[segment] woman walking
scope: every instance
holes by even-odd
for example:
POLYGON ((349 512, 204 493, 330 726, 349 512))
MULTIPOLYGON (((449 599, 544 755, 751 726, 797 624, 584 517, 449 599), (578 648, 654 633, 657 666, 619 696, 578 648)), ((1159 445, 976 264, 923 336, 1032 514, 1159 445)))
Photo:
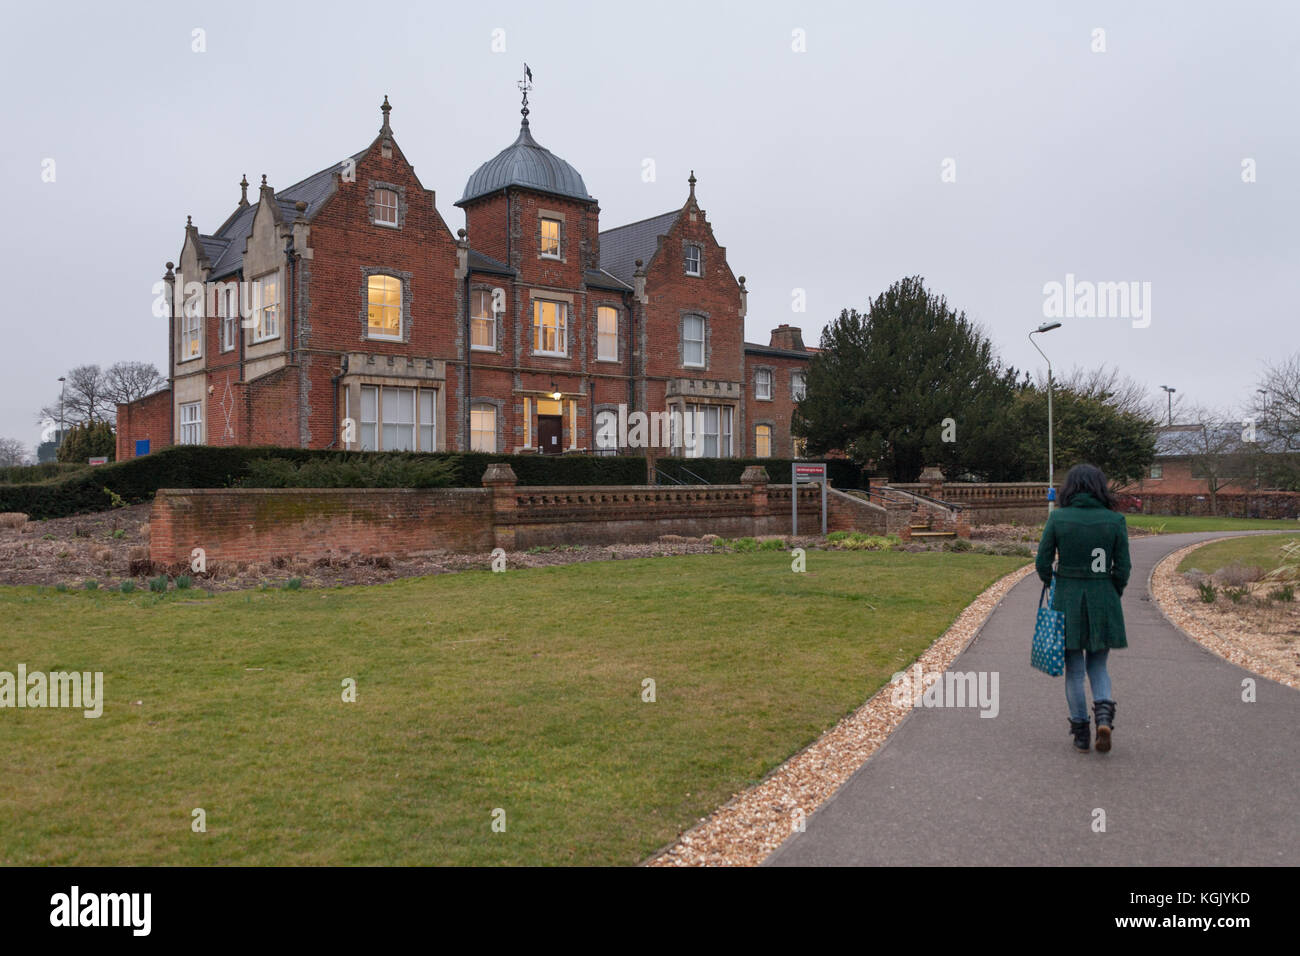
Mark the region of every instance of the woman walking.
POLYGON ((1078 464, 1067 474, 1058 507, 1049 515, 1037 554, 1036 569, 1043 584, 1051 584, 1054 560, 1059 559, 1053 608, 1065 614, 1065 681, 1070 727, 1077 751, 1088 752, 1091 738, 1084 683, 1085 671, 1091 687, 1096 724, 1096 751, 1110 751, 1115 707, 1107 665, 1109 649, 1127 647, 1121 599, 1131 571, 1126 522, 1117 510, 1102 470, 1090 464, 1078 464))

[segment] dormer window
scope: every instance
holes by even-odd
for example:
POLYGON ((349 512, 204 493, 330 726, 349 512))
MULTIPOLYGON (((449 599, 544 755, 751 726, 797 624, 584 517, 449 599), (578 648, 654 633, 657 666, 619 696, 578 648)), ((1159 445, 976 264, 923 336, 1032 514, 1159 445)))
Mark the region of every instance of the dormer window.
POLYGON ((540 223, 540 246, 539 253, 542 258, 561 259, 561 222, 555 219, 541 218, 540 223))
POLYGON ((701 263, 701 246, 693 244, 688 244, 685 249, 685 271, 688 276, 702 276, 701 263))
POLYGON ((398 224, 398 195, 394 190, 383 188, 375 188, 374 193, 374 220, 377 225, 382 225, 396 228, 398 224))

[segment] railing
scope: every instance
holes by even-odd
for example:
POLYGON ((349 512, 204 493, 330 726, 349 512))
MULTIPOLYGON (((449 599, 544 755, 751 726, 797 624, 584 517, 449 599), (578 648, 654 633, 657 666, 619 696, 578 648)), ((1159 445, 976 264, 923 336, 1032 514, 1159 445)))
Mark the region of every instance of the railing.
POLYGON ((669 482, 675 485, 684 485, 684 482, 669 474, 660 469, 656 466, 654 470, 656 478, 656 484, 663 484, 665 479, 669 482))

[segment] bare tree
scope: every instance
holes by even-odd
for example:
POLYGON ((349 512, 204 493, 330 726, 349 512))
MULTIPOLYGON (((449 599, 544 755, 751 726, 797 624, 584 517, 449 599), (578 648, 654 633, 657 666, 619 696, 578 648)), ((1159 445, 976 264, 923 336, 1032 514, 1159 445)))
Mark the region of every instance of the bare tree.
POLYGON ((110 395, 107 377, 98 364, 77 366, 68 372, 62 396, 41 409, 37 417, 38 422, 51 421, 58 423, 62 421, 65 427, 90 421, 115 421, 116 404, 110 395))
POLYGON ((109 368, 105 375, 105 390, 111 401, 118 405, 135 401, 152 393, 164 384, 165 380, 155 365, 151 363, 136 361, 117 362, 109 368))
POLYGON ((1211 513, 1217 515, 1217 495, 1230 485, 1244 487, 1255 476, 1255 463, 1252 444, 1255 438, 1239 417, 1228 411, 1196 407, 1182 413, 1185 424, 1164 429, 1162 444, 1166 453, 1181 457, 1190 463, 1193 478, 1205 478, 1210 498, 1211 513))
POLYGON ((1300 491, 1300 351, 1288 358, 1275 364, 1266 364, 1251 410, 1252 417, 1258 424, 1262 440, 1259 444, 1259 450, 1265 457, 1260 466, 1274 484, 1300 491))
POLYGON ((29 463, 28 447, 18 440, 9 438, 0 438, 0 465, 5 467, 23 465, 29 463))
POLYGON ((1150 394, 1146 386, 1121 373, 1119 368, 1103 365, 1093 369, 1074 368, 1065 376, 1055 381, 1057 386, 1071 391, 1084 398, 1094 399, 1112 407, 1122 413, 1132 414, 1155 423, 1165 419, 1165 408, 1163 403, 1150 394))

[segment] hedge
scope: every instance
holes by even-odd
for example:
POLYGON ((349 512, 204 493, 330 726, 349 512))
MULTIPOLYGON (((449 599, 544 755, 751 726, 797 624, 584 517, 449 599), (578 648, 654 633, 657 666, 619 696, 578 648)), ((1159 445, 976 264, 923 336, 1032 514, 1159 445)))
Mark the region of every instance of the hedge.
POLYGON ((93 467, 83 462, 74 463, 68 462, 49 461, 31 465, 10 466, 0 468, 0 484, 44 482, 53 479, 57 479, 93 467))
POLYGON ((446 460, 454 466, 454 487, 480 487, 482 475, 490 462, 508 462, 522 485, 633 485, 646 483, 646 466, 644 458, 625 456, 588 456, 496 455, 485 453, 440 453, 434 454, 351 452, 271 447, 176 446, 134 459, 79 470, 65 478, 37 483, 0 485, 0 512, 23 512, 36 521, 110 509, 116 496, 127 505, 149 500, 159 488, 228 488, 248 476, 248 463, 254 459, 277 458, 298 462, 313 460, 340 461, 394 457, 424 460, 446 460))
MULTIPOLYGON (((807 460, 776 458, 667 458, 656 459, 656 467, 663 474, 687 483, 697 483, 688 471, 711 484, 738 484, 746 466, 760 465, 766 468, 771 484, 789 484, 792 465, 796 463, 807 464, 807 460)), ((848 459, 826 459, 831 485, 836 488, 859 489, 867 487, 860 465, 848 459)), ((660 483, 671 484, 670 480, 660 478, 660 483)))

